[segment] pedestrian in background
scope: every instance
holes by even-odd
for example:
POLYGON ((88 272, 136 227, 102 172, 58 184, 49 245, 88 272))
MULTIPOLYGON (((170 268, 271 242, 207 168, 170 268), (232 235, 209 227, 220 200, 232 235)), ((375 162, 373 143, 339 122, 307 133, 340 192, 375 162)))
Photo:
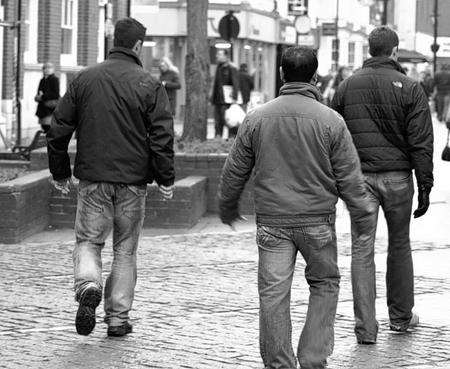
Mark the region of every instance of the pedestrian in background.
POLYGON ((53 113, 58 103, 60 96, 60 89, 59 80, 55 73, 55 69, 53 64, 47 61, 43 66, 43 77, 39 83, 37 95, 35 96, 35 100, 38 104, 36 114, 39 119, 39 123, 46 134, 50 128, 53 113))
POLYGON ((436 73, 434 77, 435 97, 436 110, 437 114, 437 118, 440 122, 444 122, 446 120, 446 116, 449 109, 450 103, 450 76, 449 67, 445 64, 440 66, 440 70, 436 73))
POLYGON ((399 40, 397 34, 387 26, 375 28, 369 35, 369 50, 372 57, 364 62, 362 69, 341 84, 332 102, 332 107, 343 116, 351 133, 361 160, 362 168, 370 195, 370 200, 377 210, 371 218, 372 229, 368 238, 360 237, 357 227, 352 223, 352 277, 354 301, 354 310, 356 322, 355 331, 358 342, 364 344, 376 343, 378 324, 375 314, 375 277, 374 248, 379 206, 383 208, 388 228, 388 248, 386 281, 387 285, 387 300, 391 331, 404 332, 418 324, 418 316, 412 313, 414 302, 414 284, 413 265, 409 235, 414 187, 411 171, 415 171, 419 193, 418 198, 418 208, 414 213, 415 219, 425 214, 429 206, 429 194, 433 185, 433 133, 431 117, 428 101, 419 83, 407 77, 397 60, 399 40))
POLYGON ((247 64, 244 63, 240 65, 239 76, 239 82, 240 90, 242 94, 242 107, 245 112, 247 112, 247 107, 250 100, 251 92, 254 88, 254 78, 248 72, 248 68, 247 64))
POLYGON ((341 83, 351 75, 351 69, 345 66, 340 66, 342 67, 339 67, 337 72, 333 79, 329 81, 328 85, 324 92, 323 99, 324 97, 324 103, 328 105, 329 106, 337 89, 341 83))
POLYGON ((181 87, 179 76, 179 70, 172 62, 168 57, 164 57, 161 61, 159 67, 161 73, 160 78, 161 84, 164 86, 167 93, 171 108, 172 114, 175 118, 176 114, 177 92, 181 87))
POLYGON ((143 69, 139 56, 147 29, 142 24, 130 17, 116 22, 114 34, 114 46, 106 61, 83 70, 75 77, 54 113, 53 124, 47 135, 48 143, 49 166, 57 188, 68 194, 70 188, 71 169, 69 156, 67 152, 70 139, 75 129, 78 135, 74 174, 79 179, 77 212, 75 224, 76 244, 73 255, 75 284, 75 297, 79 304, 75 322, 77 333, 88 336, 95 327, 95 310, 101 301, 103 288, 101 252, 109 233, 113 230, 113 246, 114 256, 110 273, 106 281, 104 307, 109 336, 122 336, 133 331, 129 319, 129 312, 132 306, 137 275, 136 266, 136 253, 139 235, 144 221, 147 182, 156 181, 164 199, 171 199, 174 180, 173 147, 173 120, 167 95, 162 85, 143 69))
MULTIPOLYGON (((215 75, 211 101, 214 106, 215 124, 215 136, 222 138, 225 124, 225 111, 229 108, 232 103, 237 103, 239 91, 239 74, 237 69, 229 62, 229 53, 227 49, 219 49, 216 54, 217 69, 215 75)), ((237 128, 229 128, 229 136, 234 137, 237 132, 237 128)))
POLYGON ((321 95, 316 86, 318 61, 314 49, 297 46, 286 49, 281 58, 281 78, 284 82, 279 97, 250 112, 241 126, 222 173, 219 188, 219 206, 222 222, 231 225, 239 219, 238 202, 246 182, 254 170, 254 189, 257 230, 257 242, 259 250, 258 287, 260 302, 260 351, 266 369, 286 368, 293 369, 297 367, 291 340, 290 295, 297 254, 301 253, 306 262, 305 276, 310 288, 309 306, 297 353, 301 368, 325 368, 327 359, 333 350, 335 313, 338 300, 340 275, 337 263, 337 249, 335 227, 335 205, 339 196, 344 200, 355 223, 359 225, 359 231, 363 234, 371 214, 358 157, 349 132, 340 116, 321 103, 321 95))

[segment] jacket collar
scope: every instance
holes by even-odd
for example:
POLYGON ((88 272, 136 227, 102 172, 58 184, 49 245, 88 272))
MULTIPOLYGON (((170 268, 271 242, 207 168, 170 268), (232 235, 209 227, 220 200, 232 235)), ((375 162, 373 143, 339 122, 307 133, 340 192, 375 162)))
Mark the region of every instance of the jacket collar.
POLYGON ((319 101, 323 100, 321 94, 318 88, 312 84, 300 82, 290 82, 284 84, 280 89, 280 95, 289 95, 298 94, 315 99, 315 100, 319 101))
POLYGON ((115 47, 110 50, 110 51, 108 55, 108 59, 115 59, 126 60, 135 63, 142 67, 142 63, 137 54, 132 51, 132 50, 122 47, 115 47))
POLYGON ((366 60, 363 64, 363 68, 386 68, 396 70, 401 73, 406 74, 402 67, 401 66, 398 62, 388 57, 373 57, 371 58, 366 60))

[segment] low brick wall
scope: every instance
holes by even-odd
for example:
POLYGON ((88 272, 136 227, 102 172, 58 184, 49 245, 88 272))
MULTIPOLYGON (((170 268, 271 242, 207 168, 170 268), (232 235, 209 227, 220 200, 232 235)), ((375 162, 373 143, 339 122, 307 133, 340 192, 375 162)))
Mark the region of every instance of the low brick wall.
MULTIPOLYGON (((208 179, 207 190, 207 212, 218 213, 218 204, 217 193, 220 175, 224 164, 228 154, 191 154, 177 153, 175 156, 175 166, 176 178, 181 179, 190 176, 203 176, 208 179)), ((249 182, 246 186, 241 198, 240 207, 241 214, 254 214, 253 191, 253 184, 251 178, 249 182)), ((40 170, 48 167, 48 162, 46 149, 40 149, 32 152, 31 161, 31 170, 40 170)), ((75 154, 74 146, 70 151, 72 165, 75 154)))
MULTIPOLYGON (((164 201, 158 191, 157 186, 153 184, 148 186, 148 191, 146 205, 146 215, 144 223, 144 228, 192 228, 206 212, 206 192, 207 180, 205 177, 191 176, 175 182, 174 196, 172 200, 168 201, 164 201)), ((75 220, 77 200, 77 190, 72 191, 68 196, 63 196, 59 191, 52 189, 49 201, 50 207, 50 225, 57 228, 73 228, 75 220)))
POLYGON ((0 184, 0 243, 17 243, 27 237, 43 230, 49 225, 49 195, 51 186, 49 181, 50 173, 46 170, 37 172, 31 173, 13 180, 0 184))
MULTIPOLYGON (((22 169, 27 170, 29 169, 31 164, 30 163, 29 161, 21 160, 0 160, 0 168, 15 169, 22 169)), ((40 169, 46 169, 44 168, 46 167, 42 168, 40 169)))

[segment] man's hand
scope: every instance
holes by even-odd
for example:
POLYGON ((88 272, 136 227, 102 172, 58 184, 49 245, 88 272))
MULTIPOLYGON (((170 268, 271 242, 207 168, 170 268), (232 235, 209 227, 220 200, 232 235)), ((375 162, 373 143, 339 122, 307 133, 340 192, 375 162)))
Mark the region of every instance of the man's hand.
POLYGON ((56 181, 54 180, 53 179, 52 184, 57 190, 62 192, 63 195, 67 195, 70 193, 72 181, 71 178, 67 178, 65 179, 60 180, 56 181))
POLYGON ((173 198, 173 186, 169 186, 159 185, 158 189, 162 196, 164 200, 169 200, 173 198))
POLYGON ((418 196, 418 207, 414 212, 414 218, 418 218, 424 215, 427 211, 429 207, 430 203, 429 196, 431 189, 429 188, 424 187, 420 187, 419 189, 418 196))
POLYGON ((236 223, 240 221, 247 221, 246 217, 241 216, 237 210, 226 210, 221 209, 220 214, 221 222, 229 226, 230 226, 233 231, 236 231, 235 224, 236 223))

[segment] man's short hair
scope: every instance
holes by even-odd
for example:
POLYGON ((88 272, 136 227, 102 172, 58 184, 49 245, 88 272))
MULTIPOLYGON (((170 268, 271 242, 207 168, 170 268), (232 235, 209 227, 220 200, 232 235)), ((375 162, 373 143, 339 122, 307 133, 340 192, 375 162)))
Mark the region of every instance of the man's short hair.
POLYGON ((393 48, 398 47, 399 43, 399 39, 397 33, 390 28, 386 26, 382 26, 374 29, 370 34, 368 39, 369 43, 369 52, 372 57, 391 56, 393 48))
POLYGON ((283 72, 285 82, 302 82, 309 83, 312 79, 318 68, 318 62, 316 52, 314 49, 304 46, 295 46, 287 48, 283 53, 281 60, 281 65, 283 72))
POLYGON ((135 45, 137 41, 144 41, 145 36, 146 32, 146 28, 139 22, 133 18, 128 17, 128 18, 119 19, 115 25, 114 36, 114 47, 122 47, 132 49, 135 45))

